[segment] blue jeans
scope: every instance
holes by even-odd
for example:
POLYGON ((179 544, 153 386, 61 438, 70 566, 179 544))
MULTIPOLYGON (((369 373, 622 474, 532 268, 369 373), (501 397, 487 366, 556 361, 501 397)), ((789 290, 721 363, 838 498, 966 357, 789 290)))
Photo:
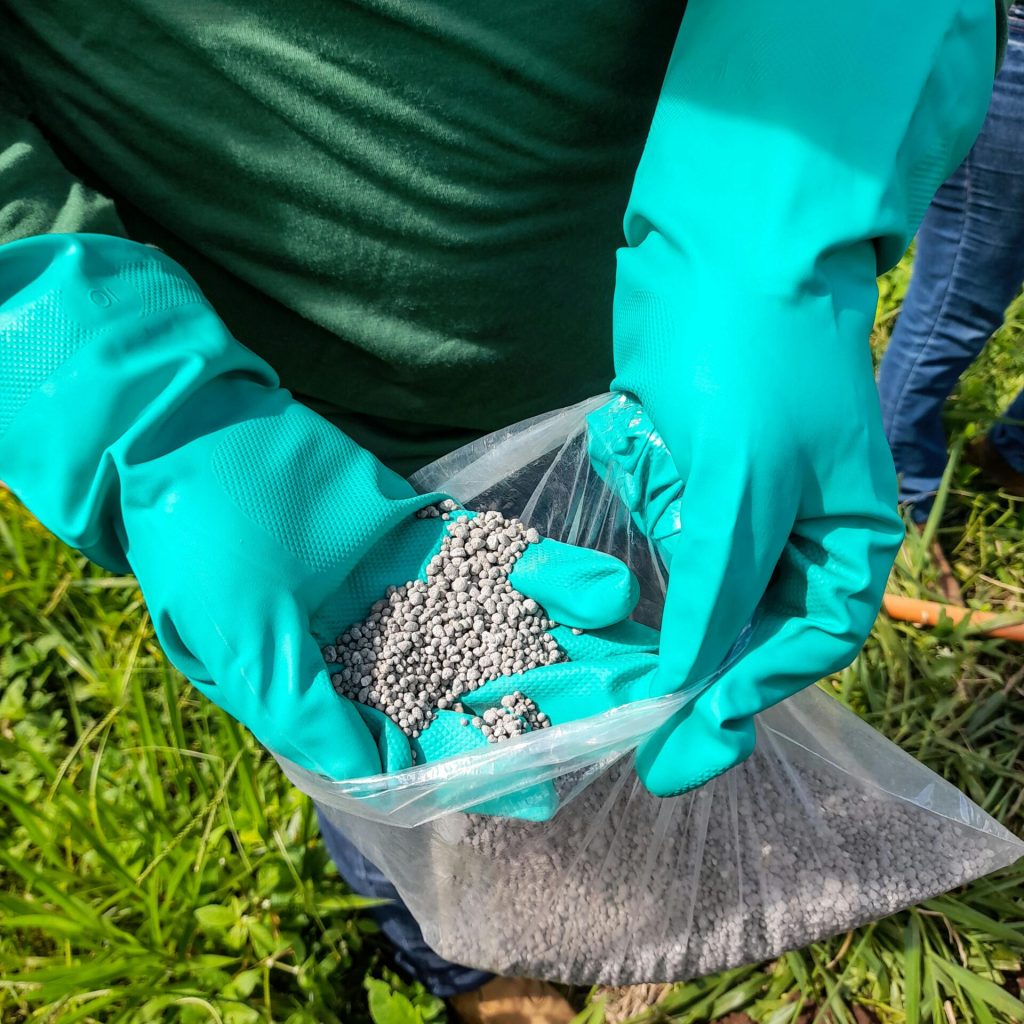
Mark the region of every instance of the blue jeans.
MULTIPOLYGON (((900 496, 918 522, 927 518, 947 460, 946 440, 941 419, 942 407, 960 377, 1003 321, 1004 312, 1024 278, 1024 5, 1011 8, 1008 52, 995 84, 988 114, 978 139, 960 167, 939 189, 919 229, 912 277, 907 296, 880 368, 879 383, 885 429, 901 481, 900 496)), ((1022 391, 988 434, 996 450, 1015 469, 1024 473, 1024 395, 1022 391)))
POLYGON ((394 964, 401 973, 422 984, 434 995, 442 999, 478 988, 494 976, 489 973, 455 964, 442 958, 425 943, 419 926, 392 885, 379 869, 369 862, 317 808, 317 814, 325 846, 343 879, 354 892, 363 896, 390 900, 389 904, 369 911, 392 946, 394 964))

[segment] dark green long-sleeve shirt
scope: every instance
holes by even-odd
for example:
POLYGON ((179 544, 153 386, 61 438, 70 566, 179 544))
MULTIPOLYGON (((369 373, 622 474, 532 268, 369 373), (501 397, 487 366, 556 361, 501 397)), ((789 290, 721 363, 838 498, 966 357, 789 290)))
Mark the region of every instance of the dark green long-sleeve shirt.
POLYGON ((270 361, 289 388, 323 410, 394 467, 405 471, 480 432, 600 392, 611 380, 611 307, 615 250, 621 241, 621 218, 683 9, 682 0, 482 3, 475 0, 187 0, 0 0, 0 32, 7 101, 0 116, 0 242, 48 230, 120 231, 160 246, 193 274, 237 337, 270 361))
MULTIPOLYGON (((66 166, 114 204, 128 235, 157 244, 191 271, 236 335, 275 366, 287 386, 325 406, 360 415, 348 428, 387 460, 403 469, 486 430, 605 389, 612 375, 610 336, 614 251, 621 241, 621 218, 683 8, 679 0, 493 4, 447 0, 303 0, 293 3, 204 0, 171 5, 153 0, 5 0, 4 60, 21 103, 66 166)), ((0 180, 0 241, 46 229, 46 212, 17 201, 42 166, 44 144, 38 136, 21 142, 22 172, 12 151, 32 128, 9 124, 0 180)), ((113 209, 82 190, 67 198, 53 229, 117 230, 113 209)))

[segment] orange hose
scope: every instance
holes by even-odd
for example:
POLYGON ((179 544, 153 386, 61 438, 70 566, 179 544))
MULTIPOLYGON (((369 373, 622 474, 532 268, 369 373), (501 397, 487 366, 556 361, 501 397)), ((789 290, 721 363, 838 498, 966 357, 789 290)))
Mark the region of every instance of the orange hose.
POLYGON ((972 610, 964 607, 917 599, 886 593, 883 602, 883 606, 887 614, 893 619, 928 626, 934 626, 939 622, 940 616, 944 615, 956 625, 968 617, 972 624, 981 628, 985 634, 1024 643, 1024 623, 986 628, 986 624, 1005 618, 1005 615, 989 612, 972 610))

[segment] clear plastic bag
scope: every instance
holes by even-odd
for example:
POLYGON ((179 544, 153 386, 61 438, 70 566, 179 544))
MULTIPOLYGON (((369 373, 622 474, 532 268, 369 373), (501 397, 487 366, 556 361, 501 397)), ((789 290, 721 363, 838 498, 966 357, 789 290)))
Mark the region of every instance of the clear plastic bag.
MULTIPOLYGON (((396 886, 434 949, 449 960, 484 969, 575 983, 616 984, 678 980, 769 957, 877 918, 1010 864, 1024 852, 1024 845, 962 794, 813 686, 759 717, 757 750, 747 762, 702 788, 671 799, 656 799, 643 788, 632 769, 631 751, 690 696, 653 699, 389 776, 338 784, 281 760, 286 773, 396 886), (526 822, 466 813, 478 804, 551 779, 560 807, 551 821, 526 822)), ((657 627, 666 583, 658 560, 621 503, 594 472, 587 456, 587 416, 611 398, 598 398, 512 426, 458 450, 421 471, 412 481, 422 490, 448 492, 468 507, 515 514, 547 536, 608 551, 627 561, 642 582, 637 619, 657 627)))

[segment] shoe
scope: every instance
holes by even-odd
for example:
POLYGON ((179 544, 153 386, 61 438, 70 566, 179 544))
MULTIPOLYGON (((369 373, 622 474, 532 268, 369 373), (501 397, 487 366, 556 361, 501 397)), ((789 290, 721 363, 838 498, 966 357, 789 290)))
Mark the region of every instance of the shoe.
POLYGON ((972 441, 968 446, 965 453, 965 459, 980 469, 982 483, 1016 497, 1024 498, 1024 474, 1016 470, 1005 460, 992 443, 988 436, 983 436, 972 441))
POLYGON ((456 1019, 464 1024, 567 1024, 577 1015, 572 1006, 553 985, 534 979, 497 977, 489 981, 479 988, 450 998, 448 1004, 456 1019))

